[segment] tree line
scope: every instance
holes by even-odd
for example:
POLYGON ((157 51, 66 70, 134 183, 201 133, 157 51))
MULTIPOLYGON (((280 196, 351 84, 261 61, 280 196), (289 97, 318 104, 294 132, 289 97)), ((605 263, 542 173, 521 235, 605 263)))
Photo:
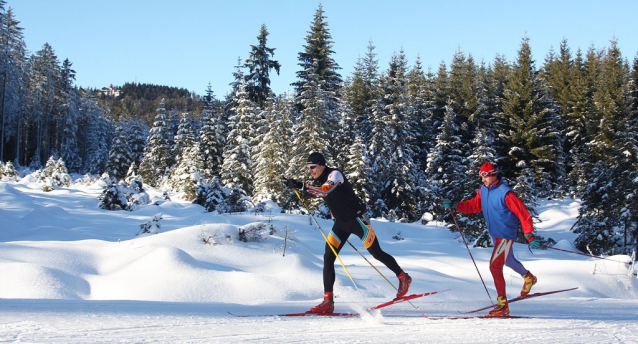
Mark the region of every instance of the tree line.
POLYGON ((197 111, 200 96, 183 88, 141 83, 126 83, 120 87, 114 87, 120 92, 117 96, 100 92, 100 90, 93 90, 99 103, 108 111, 114 114, 114 118, 117 122, 120 116, 139 118, 147 122, 152 121, 155 116, 155 111, 160 101, 165 98, 166 107, 171 109, 176 108, 182 111, 190 111, 201 112, 201 108, 197 111))
MULTIPOLYGON (((237 66, 230 92, 224 99, 217 99, 209 86, 201 100, 201 114, 169 107, 161 100, 150 127, 134 116, 123 116, 117 121, 82 90, 74 86, 70 61, 59 64, 49 46, 27 58, 17 21, 2 7, 2 54, 18 62, 0 66, 6 78, 3 126, 4 159, 35 168, 50 156, 59 153, 72 173, 107 173, 119 179, 137 173, 147 185, 171 188, 190 200, 215 201, 223 194, 213 190, 226 189, 225 197, 256 203, 271 200, 290 210, 300 206, 282 183, 282 177, 308 179, 304 160, 313 151, 323 152, 331 165, 340 168, 367 204, 370 215, 397 221, 416 221, 425 211, 444 219, 443 199, 460 200, 474 196, 480 183, 477 172, 482 162, 491 161, 535 216, 539 200, 574 196, 583 202, 574 232, 578 233, 577 248, 598 253, 629 253, 638 243, 636 134, 638 130, 638 56, 629 64, 613 38, 609 47, 571 50, 566 39, 560 42, 559 51, 549 50, 542 63, 535 62, 527 36, 523 38, 514 61, 498 54, 491 62, 479 61, 458 49, 449 65, 425 69, 418 58, 410 65, 402 50, 393 55, 387 67, 379 66, 372 40, 351 74, 343 79, 332 50, 333 42, 322 5, 318 6, 298 59, 297 81, 291 94, 274 95, 270 87, 270 73, 280 71, 274 49, 267 45, 268 30, 264 24, 245 61, 237 66)), ((473 215, 458 219, 476 245, 489 245, 483 221, 473 215)), ((317 212, 326 212, 317 199, 312 200, 317 212)))

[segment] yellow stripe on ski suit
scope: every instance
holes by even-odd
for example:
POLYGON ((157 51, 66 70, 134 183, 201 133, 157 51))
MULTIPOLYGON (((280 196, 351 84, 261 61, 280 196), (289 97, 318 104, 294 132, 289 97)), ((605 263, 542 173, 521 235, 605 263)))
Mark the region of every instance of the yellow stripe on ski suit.
MULTIPOLYGON (((363 222, 360 218, 357 218, 358 223, 360 224, 363 229, 363 235, 361 239, 363 244, 366 249, 370 248, 376 239, 376 235, 371 225, 372 224, 367 224, 363 222)), ((332 231, 328 234, 328 240, 327 240, 329 244, 336 248, 340 247, 341 241, 337 235, 332 231)))

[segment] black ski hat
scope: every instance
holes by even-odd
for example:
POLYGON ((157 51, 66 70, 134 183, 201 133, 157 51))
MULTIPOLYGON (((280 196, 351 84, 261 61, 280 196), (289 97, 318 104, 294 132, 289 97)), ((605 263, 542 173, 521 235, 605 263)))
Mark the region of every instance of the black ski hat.
POLYGON ((326 163, 326 161, 324 157, 321 153, 315 152, 314 152, 310 154, 307 161, 307 164, 312 164, 325 165, 326 163))

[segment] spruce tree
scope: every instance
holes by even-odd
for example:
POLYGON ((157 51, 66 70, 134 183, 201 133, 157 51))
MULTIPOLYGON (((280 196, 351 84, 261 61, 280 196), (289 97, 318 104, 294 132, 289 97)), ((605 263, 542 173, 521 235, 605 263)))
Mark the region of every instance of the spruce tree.
POLYGON ((170 184, 175 191, 182 194, 181 196, 184 200, 193 201, 197 195, 197 187, 200 183, 200 178, 199 169, 201 166, 201 157, 199 143, 191 141, 189 145, 184 145, 182 147, 175 166, 171 172, 170 184))
POLYGON ((341 92, 342 82, 341 76, 338 72, 340 68, 333 58, 334 51, 332 50, 333 44, 332 37, 330 33, 321 3, 316 12, 308 34, 305 39, 304 51, 298 54, 299 65, 302 69, 297 72, 298 81, 294 83, 299 110, 303 109, 305 105, 303 104, 304 94, 307 89, 306 84, 315 82, 322 92, 327 98, 328 106, 329 110, 334 110, 341 92))
POLYGON ((545 187, 545 195, 550 195, 552 191, 556 190, 564 176, 562 168, 562 152, 558 128, 558 119, 555 106, 544 82, 539 76, 533 61, 529 44, 529 40, 526 36, 523 41, 507 85, 504 90, 505 100, 503 104, 503 113, 496 114, 500 119, 499 136, 509 149, 505 162, 501 167, 504 174, 509 180, 515 180, 521 173, 524 168, 529 167, 534 169, 537 182, 545 187))
POLYGON ((291 159, 291 166, 297 172, 291 177, 298 178, 305 177, 305 168, 307 155, 313 152, 321 152, 328 160, 332 158, 331 141, 331 129, 334 122, 330 122, 330 115, 326 96, 321 86, 322 82, 319 75, 313 71, 319 66, 315 65, 309 68, 308 76, 315 76, 303 85, 304 89, 300 96, 302 100, 303 110, 297 115, 294 142, 293 146, 294 150, 291 159))
POLYGON ((431 112, 427 110, 432 106, 432 100, 430 96, 429 82, 428 78, 424 72, 418 56, 416 62, 408 74, 408 89, 412 112, 412 123, 414 135, 414 160, 415 167, 418 172, 417 181, 421 181, 425 179, 423 172, 427 163, 427 153, 431 147, 428 144, 429 138, 434 136, 430 134, 433 130, 430 128, 431 112))
POLYGON ((43 48, 30 57, 29 62, 29 82, 28 86, 29 92, 27 103, 28 113, 27 121, 33 123, 34 127, 35 143, 33 159, 34 167, 40 166, 46 157, 50 156, 52 152, 51 141, 51 135, 55 133, 52 128, 58 119, 58 105, 56 102, 55 92, 56 82, 60 76, 59 62, 52 47, 46 42, 43 48))
POLYGON ((220 177, 222 162, 222 155, 225 139, 223 136, 222 124, 219 118, 214 95, 212 90, 212 86, 209 84, 204 97, 204 107, 200 116, 202 124, 199 133, 199 147, 201 154, 202 164, 200 170, 201 177, 206 182, 210 182, 215 177, 220 177))
POLYGON ((249 99, 259 106, 263 108, 265 103, 271 92, 270 85, 270 70, 274 69, 279 76, 281 66, 279 62, 271 59, 274 55, 275 48, 271 48, 267 47, 267 38, 269 34, 265 24, 262 24, 259 35, 257 37, 258 41, 258 45, 251 45, 251 51, 248 58, 243 65, 248 69, 248 74, 246 78, 247 90, 249 95, 249 99))
POLYGON ((635 247, 633 236, 636 226, 634 212, 627 206, 635 203, 634 195, 636 188, 636 165, 635 114, 632 110, 632 91, 629 69, 617 46, 616 41, 612 41, 612 45, 607 51, 600 64, 600 71, 596 90, 593 94, 594 107, 591 119, 598 123, 599 127, 591 126, 592 138, 587 145, 590 154, 584 168, 586 178, 589 184, 582 189, 582 205, 574 232, 580 233, 574 244, 581 250, 591 249, 595 253, 615 254, 626 253, 635 247))
POLYGON ((167 118, 164 99, 162 99, 156 112, 157 114, 148 138, 144 152, 144 156, 139 168, 139 174, 142 178, 143 182, 154 187, 159 187, 163 179, 170 173, 170 169, 172 165, 172 154, 168 138, 168 130, 167 118))
POLYGON ((456 115, 451 104, 445 107, 445 114, 444 119, 439 129, 439 133, 436 137, 436 145, 428 155, 428 163, 426 173, 428 177, 425 203, 431 205, 424 210, 437 215, 445 215, 446 213, 440 205, 443 200, 448 199, 457 201, 464 197, 464 187, 470 182, 466 176, 467 166, 467 161, 464 155, 460 129, 457 123, 456 115))
POLYGON ((105 171, 109 156, 109 144, 113 137, 113 124, 111 120, 107 118, 93 97, 89 95, 85 94, 82 98, 81 102, 84 113, 86 124, 86 135, 84 139, 85 150, 83 159, 84 163, 84 171, 93 174, 100 174, 105 171))
POLYGON ((230 188, 237 187, 242 190, 248 195, 252 195, 254 178, 253 173, 252 149, 251 142, 254 138, 252 125, 257 117, 255 104, 249 98, 246 89, 246 83, 241 83, 239 90, 234 96, 235 107, 231 109, 233 114, 229 119, 228 125, 230 129, 226 139, 226 143, 223 154, 223 162, 221 168, 221 179, 224 186, 230 188))
POLYGON ((109 175, 117 180, 123 179, 126 175, 130 166, 134 162, 132 153, 127 140, 127 136, 122 123, 115 128, 115 136, 111 145, 111 148, 109 152, 109 159, 106 167, 106 171, 109 175))
POLYGON ((416 194, 416 171, 413 159, 414 155, 414 137, 411 104, 409 100, 407 72, 407 63, 404 53, 400 51, 391 58, 390 67, 381 79, 381 87, 384 100, 384 108, 383 121, 386 126, 385 132, 389 139, 391 153, 389 163, 385 168, 389 170, 389 178, 386 182, 387 188, 384 192, 384 200, 389 209, 397 218, 412 221, 417 218, 413 201, 416 194))
POLYGON ((2 108, 0 122, 0 161, 14 160, 19 163, 26 164, 26 158, 23 154, 24 148, 21 144, 25 141, 21 134, 24 130, 25 124, 24 119, 27 115, 28 77, 27 50, 20 22, 16 20, 12 8, 4 9, 5 2, 3 0, 0 4, 0 14, 3 18, 0 22, 0 73, 3 84, 2 108))
POLYGON ((139 165, 143 159, 144 151, 149 133, 146 124, 141 120, 137 118, 131 118, 126 121, 125 129, 127 138, 126 140, 129 146, 132 155, 132 159, 135 163, 139 165))
POLYGON ((292 148, 290 138, 293 134, 293 124, 291 116, 292 100, 286 96, 282 96, 275 99, 270 98, 264 111, 264 115, 268 124, 268 131, 259 136, 254 162, 255 178, 255 189, 253 199, 257 202, 269 200, 273 201, 282 206, 288 202, 290 196, 290 192, 284 183, 283 178, 287 176, 287 170, 290 164, 290 159, 292 148))

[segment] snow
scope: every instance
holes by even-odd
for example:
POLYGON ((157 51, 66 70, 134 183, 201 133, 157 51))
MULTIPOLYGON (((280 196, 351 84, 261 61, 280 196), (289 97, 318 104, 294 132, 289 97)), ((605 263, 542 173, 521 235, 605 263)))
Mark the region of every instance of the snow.
MULTIPOLYGON (((491 249, 471 248, 489 292, 489 297, 462 241, 438 222, 401 224, 380 220, 371 221, 382 245, 413 278, 411 293, 452 290, 395 305, 358 318, 300 317, 237 317, 227 314, 256 315, 302 312, 317 304, 322 297, 322 261, 324 238, 307 216, 281 213, 275 206, 263 213, 214 214, 174 197, 158 205, 143 206, 133 212, 97 209, 101 186, 77 183, 46 193, 28 177, 18 182, 0 183, 0 342, 59 343, 237 343, 242 342, 273 343, 492 343, 497 342, 638 343, 638 298, 636 276, 629 273, 631 259, 627 255, 598 259, 552 250, 530 250, 516 243, 515 254, 539 279, 532 292, 579 287, 573 291, 512 303, 510 313, 531 318, 503 319, 429 320, 423 317, 455 317, 466 311, 489 305, 497 297, 488 266, 491 249), (239 242, 238 228, 258 221, 272 225, 277 231, 262 242, 239 242), (134 237, 142 224, 162 213, 161 233, 134 237), (283 238, 286 227, 291 237, 283 257, 283 238), (399 232, 404 240, 391 239, 399 232)), ((340 255, 359 288, 355 288, 342 267, 337 262, 336 312, 358 311, 393 298, 396 291, 348 244, 340 255)), ((569 232, 578 213, 578 201, 546 201, 537 209, 542 221, 537 224, 538 233, 557 242, 556 248, 573 251, 574 233, 569 232)), ((349 241, 396 286, 398 282, 389 270, 371 257, 355 236, 349 241)), ((509 297, 516 297, 522 285, 522 278, 506 268, 505 273, 509 297)), ((326 234, 331 228, 330 220, 317 219, 326 234)), ((161 197, 162 191, 149 189, 150 198, 161 197)))

